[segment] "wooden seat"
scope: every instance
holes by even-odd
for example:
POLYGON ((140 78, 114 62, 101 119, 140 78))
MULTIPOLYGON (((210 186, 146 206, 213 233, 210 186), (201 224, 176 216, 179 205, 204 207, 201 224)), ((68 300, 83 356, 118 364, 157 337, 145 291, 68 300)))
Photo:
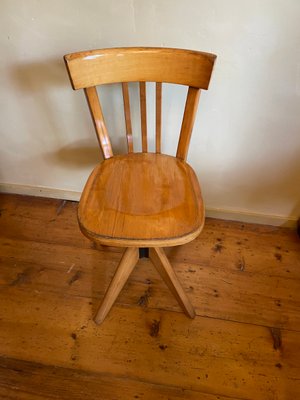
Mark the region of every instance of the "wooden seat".
POLYGON ((128 155, 116 156, 106 160, 95 168, 88 181, 83 192, 79 208, 78 218, 81 230, 92 239, 100 240, 102 244, 132 247, 172 246, 185 243, 195 238, 202 228, 204 221, 204 209, 198 182, 194 172, 188 164, 176 158, 165 155, 152 153, 132 153, 128 155))
POLYGON ((215 58, 213 54, 186 50, 154 48, 118 48, 88 51, 65 55, 66 66, 74 89, 84 89, 104 159, 94 170, 88 180, 81 197, 78 213, 79 226, 84 234, 92 240, 101 244, 126 248, 117 270, 95 317, 95 323, 101 323, 109 311, 136 264, 140 256, 148 256, 176 298, 186 314, 193 318, 196 313, 182 288, 164 252, 163 247, 179 245, 190 241, 197 237, 204 225, 204 207, 197 178, 193 170, 186 161, 187 153, 199 99, 201 88, 207 90, 215 58), (188 91, 179 140, 176 157, 161 154, 162 88, 162 82, 188 85, 188 91), (95 85, 121 82, 124 107, 128 154, 114 156, 95 85), (134 153, 128 84, 130 81, 139 82, 142 143, 142 152, 134 153), (156 153, 148 153, 148 145, 146 106, 146 81, 156 82, 156 153))

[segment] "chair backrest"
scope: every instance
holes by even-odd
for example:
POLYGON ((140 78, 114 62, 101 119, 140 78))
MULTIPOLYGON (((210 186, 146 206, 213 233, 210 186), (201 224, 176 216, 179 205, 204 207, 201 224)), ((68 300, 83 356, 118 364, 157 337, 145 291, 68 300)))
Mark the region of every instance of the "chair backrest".
POLYGON ((122 87, 128 152, 133 152, 133 145, 128 82, 139 82, 142 142, 142 152, 148 152, 147 135, 146 98, 146 82, 156 82, 156 152, 161 153, 162 90, 162 83, 174 83, 188 86, 188 91, 178 144, 176 156, 182 160, 186 159, 190 140, 195 118, 201 89, 207 90, 216 56, 213 54, 180 49, 160 48, 148 48, 137 47, 133 48, 122 48, 104 49, 80 52, 69 54, 64 57, 73 89, 84 89, 96 131, 99 143, 105 159, 114 156, 104 119, 96 88, 97 85, 113 83, 122 83, 122 87))

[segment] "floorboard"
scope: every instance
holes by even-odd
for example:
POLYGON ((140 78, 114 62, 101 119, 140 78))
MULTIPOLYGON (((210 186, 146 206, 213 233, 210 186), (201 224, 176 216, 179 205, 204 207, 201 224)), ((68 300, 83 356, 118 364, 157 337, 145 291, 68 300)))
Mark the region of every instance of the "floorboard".
POLYGON ((0 284, 0 398, 7 399, 84 399, 89 398, 112 399, 202 399, 206 400, 227 399, 297 399, 300 395, 300 252, 299 239, 294 231, 288 229, 208 219, 203 233, 192 243, 166 250, 177 274, 196 309, 197 317, 191 321, 184 315, 148 260, 140 260, 113 309, 101 326, 96 326, 91 319, 103 296, 121 256, 121 249, 93 245, 79 231, 76 218, 76 203, 55 200, 12 195, 1 195, 0 240, 1 267, 0 284))
POLYGON ((155 399, 162 400, 197 400, 200 398, 204 400, 240 400, 237 398, 227 397, 205 393, 201 393, 190 390, 182 389, 175 386, 157 385, 127 378, 118 378, 111 375, 106 375, 68 368, 55 367, 33 362, 24 361, 4 358, 0 358, 0 398, 19 400, 26 400, 59 399, 65 400, 98 399, 122 399, 126 400, 135 399, 151 400, 155 399))

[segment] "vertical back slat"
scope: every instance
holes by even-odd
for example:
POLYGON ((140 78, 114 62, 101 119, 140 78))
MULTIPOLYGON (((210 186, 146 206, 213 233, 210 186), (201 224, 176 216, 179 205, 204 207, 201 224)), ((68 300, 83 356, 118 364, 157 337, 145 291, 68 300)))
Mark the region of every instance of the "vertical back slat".
POLYGON ((104 120, 102 111, 97 92, 96 87, 89 87, 84 89, 87 100, 93 121, 95 128, 98 140, 105 159, 111 158, 113 155, 113 153, 110 140, 104 120))
POLYGON ((162 83, 160 82, 156 82, 156 153, 161 153, 161 125, 162 107, 162 83))
POLYGON ((122 91, 123 95, 124 111, 125 118, 126 132, 128 151, 128 153, 132 153, 133 152, 133 148, 132 127, 131 120, 130 105, 128 83, 122 83, 122 91))
POLYGON ((183 160, 186 160, 188 150, 192 131, 194 124, 195 118, 200 96, 200 88, 189 87, 186 101, 183 119, 180 134, 179 142, 178 144, 176 157, 183 160))
POLYGON ((147 137, 147 126, 146 105, 146 83, 144 82, 139 82, 140 92, 140 102, 141 122, 142 142, 142 152, 147 152, 148 150, 147 137))

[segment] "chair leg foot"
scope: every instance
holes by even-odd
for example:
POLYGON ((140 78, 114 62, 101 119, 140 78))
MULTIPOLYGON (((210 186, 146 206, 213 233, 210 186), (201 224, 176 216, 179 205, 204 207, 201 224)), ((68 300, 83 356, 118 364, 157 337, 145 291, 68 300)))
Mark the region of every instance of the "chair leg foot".
POLYGON ((139 258, 139 252, 138 248, 134 248, 129 247, 125 251, 113 278, 106 292, 103 300, 95 316, 94 320, 97 324, 101 324, 104 320, 111 308, 120 292, 124 286, 128 278, 135 266, 139 258))
POLYGON ((152 262, 159 273, 185 312, 190 318, 194 318, 196 314, 194 309, 190 301, 184 291, 164 251, 162 248, 149 248, 149 257, 152 262))

